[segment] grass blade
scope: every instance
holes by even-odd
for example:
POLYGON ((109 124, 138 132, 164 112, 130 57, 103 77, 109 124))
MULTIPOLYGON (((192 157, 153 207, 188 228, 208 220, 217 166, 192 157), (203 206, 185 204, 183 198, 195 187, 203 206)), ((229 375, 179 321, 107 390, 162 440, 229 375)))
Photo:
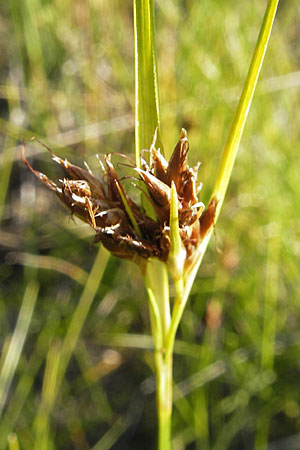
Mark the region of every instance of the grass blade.
POLYGON ((56 381, 59 364, 60 350, 60 341, 57 340, 53 340, 50 345, 46 361, 46 365, 43 383, 42 396, 34 422, 35 434, 35 450, 46 450, 51 447, 50 414, 55 401, 56 387, 56 381))
POLYGON ((140 168, 140 153, 142 149, 149 149, 152 141, 155 130, 158 129, 158 143, 160 135, 160 119, 157 72, 155 42, 154 7, 153 0, 133 0, 134 22, 135 61, 135 141, 136 163, 140 168))
POLYGON ((61 355, 57 378, 57 389, 58 391, 66 370, 84 324, 92 303, 94 299, 100 283, 109 258, 109 253, 101 246, 99 249, 92 268, 77 307, 75 311, 61 347, 61 355))
POLYGON ((256 46, 241 96, 234 117, 222 155, 216 180, 212 195, 217 197, 218 202, 216 214, 216 221, 221 209, 236 157, 239 145, 251 105, 253 97, 259 76, 268 44, 279 1, 280 0, 269 0, 256 46))
POLYGON ((38 293, 39 287, 36 282, 33 281, 28 283, 25 293, 23 302, 20 311, 15 329, 0 373, 0 416, 1 416, 6 400, 10 386, 18 364, 25 340, 31 320, 34 308, 38 293))
MULTIPOLYGON (((218 202, 217 207, 215 221, 216 222, 222 206, 236 157, 239 145, 250 108, 264 58, 270 37, 279 1, 280 0, 269 0, 261 28, 248 73, 245 83, 234 117, 224 149, 211 198, 216 197, 218 202)), ((210 232, 205 236, 198 249, 198 262, 188 275, 185 287, 185 296, 188 296, 194 280, 210 239, 213 229, 211 228, 210 232)))

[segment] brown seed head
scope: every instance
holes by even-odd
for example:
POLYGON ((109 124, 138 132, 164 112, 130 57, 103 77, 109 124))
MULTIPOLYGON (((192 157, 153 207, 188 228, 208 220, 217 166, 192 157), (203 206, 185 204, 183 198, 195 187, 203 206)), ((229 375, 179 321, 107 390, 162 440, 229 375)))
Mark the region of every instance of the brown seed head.
POLYGON ((55 193, 70 211, 74 215, 92 226, 96 233, 95 242, 99 241, 114 255, 118 257, 132 260, 140 264, 148 258, 156 257, 167 262, 170 248, 169 227, 170 214, 171 186, 173 181, 177 190, 178 202, 179 232, 185 251, 185 265, 189 265, 195 250, 214 222, 215 213, 217 204, 216 199, 212 199, 206 211, 203 203, 199 202, 198 195, 200 188, 198 181, 198 171, 199 165, 194 168, 189 168, 187 159, 189 144, 186 131, 182 129, 179 140, 168 163, 160 152, 155 147, 154 141, 150 148, 150 162, 148 167, 146 162, 142 163, 143 169, 135 167, 135 170, 147 189, 150 201, 156 214, 156 221, 147 216, 143 208, 137 204, 127 195, 111 160, 111 155, 106 155, 104 159, 106 165, 103 182, 97 179, 90 170, 86 170, 58 157, 46 146, 51 153, 53 159, 64 168, 70 177, 60 180, 57 184, 49 179, 46 175, 33 169, 25 157, 24 145, 21 154, 21 159, 39 180, 55 193))

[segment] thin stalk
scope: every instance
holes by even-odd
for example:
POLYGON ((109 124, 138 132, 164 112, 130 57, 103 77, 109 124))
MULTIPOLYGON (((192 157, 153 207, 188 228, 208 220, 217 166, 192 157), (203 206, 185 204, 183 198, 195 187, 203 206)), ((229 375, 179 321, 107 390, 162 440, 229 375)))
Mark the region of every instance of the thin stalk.
POLYGON ((268 44, 278 5, 279 0, 269 0, 259 35, 250 66, 244 86, 234 117, 222 155, 218 172, 213 190, 212 197, 216 196, 218 202, 216 216, 216 220, 221 209, 236 157, 238 148, 251 105, 253 97, 259 76, 268 44))
MULTIPOLYGON (((141 150, 150 148, 156 129, 157 131, 157 139, 156 143, 162 149, 160 138, 160 121, 158 88, 155 41, 154 10, 154 0, 133 0, 135 54, 135 141, 136 163, 139 168, 141 150)), ((157 387, 158 433, 158 450, 170 450, 172 401, 172 355, 165 359, 165 339, 168 334, 171 321, 170 310, 168 268, 166 264, 154 259, 147 262, 145 274, 145 283, 149 298, 150 314, 155 351, 155 363, 157 387)), ((151 215, 151 209, 143 197, 142 202, 147 212, 151 215)))
POLYGON ((171 426, 172 404, 172 354, 166 359, 161 352, 156 355, 157 387, 158 424, 159 422, 158 437, 158 450, 169 450, 171 447, 171 426))
MULTIPOLYGON (((145 280, 150 302, 150 313, 155 351, 155 360, 157 384, 158 428, 158 450, 170 450, 172 399, 172 357, 176 333, 191 289, 197 272, 211 236, 212 229, 204 238, 198 249, 191 269, 182 276, 173 260, 173 269, 175 268, 175 282, 176 294, 171 318, 166 264, 158 261, 157 264, 147 263, 145 280)), ((156 128, 160 130, 159 110, 154 32, 154 9, 152 0, 133 0, 134 11, 136 103, 135 122, 136 144, 136 163, 140 166, 140 153, 143 148, 149 148, 156 128)), ((269 0, 253 57, 240 100, 233 121, 223 153, 212 196, 217 198, 216 222, 222 206, 243 131, 250 107, 270 36, 279 0, 269 0)), ((176 215, 173 210, 174 226, 171 235, 173 246, 173 251, 179 259, 180 246, 176 245, 178 240, 176 230, 176 215)), ((174 188, 173 202, 174 210, 176 192, 174 188)))
MULTIPOLYGON (((216 197, 218 202, 215 219, 216 223, 222 207, 238 149, 250 108, 262 65, 270 37, 278 5, 279 0, 269 0, 264 17, 248 73, 240 99, 232 123, 222 155, 216 179, 211 198, 216 197)), ((186 276, 185 290, 189 293, 200 265, 210 239, 213 229, 211 229, 207 234, 199 246, 197 262, 191 270, 186 276)))
POLYGON ((187 299, 188 301, 189 292, 185 291, 180 291, 175 298, 174 303, 172 314, 172 318, 168 334, 166 338, 165 349, 165 359, 169 359, 173 353, 174 346, 176 334, 183 312, 186 305, 187 299))
POLYGON ((151 320, 152 333, 154 344, 155 353, 158 353, 162 351, 163 343, 163 336, 161 318, 160 312, 153 290, 151 280, 147 275, 145 278, 145 284, 148 295, 149 301, 150 316, 151 320))
MULTIPOLYGON (((269 0, 256 46, 240 100, 238 104, 221 159, 212 197, 216 197, 218 201, 215 222, 216 222, 222 206, 239 145, 253 97, 269 40, 279 0, 269 0)), ((172 354, 177 330, 196 275, 203 258, 213 230, 211 229, 204 238, 199 247, 195 256, 195 261, 197 261, 185 275, 183 293, 177 293, 174 304, 169 332, 166 341, 166 359, 172 354)))
POLYGON ((16 326, 9 344, 7 352, 4 358, 0 374, 0 417, 2 415, 11 384, 21 355, 25 340, 27 336, 35 305, 39 289, 39 285, 34 281, 30 281, 27 285, 16 326))
POLYGON ((135 139, 136 161, 137 166, 140 167, 140 154, 142 149, 149 149, 156 129, 158 129, 158 141, 160 134, 160 121, 157 68, 156 59, 155 34, 154 13, 154 5, 153 0, 133 0, 134 28, 135 58, 135 139))
POLYGON ((165 358, 162 332, 159 324, 161 320, 159 314, 158 305, 154 306, 156 302, 152 290, 147 289, 150 301, 150 313, 152 328, 152 332, 154 344, 154 355, 156 379, 156 396, 157 408, 158 430, 158 450, 170 450, 171 434, 172 399, 172 354, 170 354, 168 358, 165 358))
POLYGON ((158 427, 158 450, 170 450, 171 426, 172 404, 172 353, 166 359, 165 352, 165 342, 168 334, 171 321, 170 312, 168 272, 167 274, 167 265, 157 260, 150 260, 147 265, 145 280, 145 284, 149 298, 150 314, 154 347, 154 355, 156 379, 156 393, 157 405, 158 427))
POLYGON ((35 431, 35 441, 34 450, 47 450, 51 445, 50 420, 51 412, 55 401, 56 387, 56 380, 58 371, 60 354, 60 343, 57 339, 51 342, 46 361, 46 365, 43 383, 42 394, 40 404, 38 408, 33 427, 35 431))
POLYGON ((150 303, 155 302, 158 312, 160 318, 162 334, 162 338, 164 341, 169 331, 171 319, 170 308, 169 292, 169 288, 168 269, 166 264, 156 259, 150 259, 147 264, 145 280, 145 284, 147 289, 148 294, 152 293, 152 301, 150 294, 149 297, 150 303))
POLYGON ((68 328, 67 332, 61 347, 61 356, 56 385, 57 391, 58 391, 66 371, 68 365, 80 335, 83 325, 94 299, 108 261, 109 253, 101 246, 98 251, 92 268, 86 283, 80 299, 68 328))
MULTIPOLYGON (((268 244, 266 272, 266 280, 264 304, 263 325, 261 344, 261 365, 262 373, 273 370, 275 354, 275 342, 277 319, 277 303, 278 299, 280 256, 281 234, 279 228, 277 235, 269 239, 268 244)), ((263 412, 261 412, 257 418, 256 433, 254 446, 254 450, 267 448, 268 439, 270 424, 270 417, 263 412)), ((264 392, 264 401, 266 401, 268 396, 272 395, 272 391, 264 392)))

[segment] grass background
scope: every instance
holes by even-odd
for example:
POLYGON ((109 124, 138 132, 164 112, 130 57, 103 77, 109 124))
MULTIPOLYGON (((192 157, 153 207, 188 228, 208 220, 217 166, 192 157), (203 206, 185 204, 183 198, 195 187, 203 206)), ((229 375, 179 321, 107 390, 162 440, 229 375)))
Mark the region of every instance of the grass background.
MULTIPOLYGON (((134 153, 134 63, 131 1, 124 0, 62 0, 8 0, 0 5, 0 128, 1 132, 0 187, 0 347, 0 448, 42 449, 154 449, 156 440, 155 391, 147 301, 141 278, 133 265, 111 258, 97 246, 90 246, 92 234, 88 227, 70 219, 63 208, 19 161, 20 142, 33 136, 40 137, 60 155, 80 164, 85 160, 97 172, 96 153, 117 152, 134 153)), ((266 58, 245 131, 226 200, 216 230, 217 245, 223 252, 218 254, 212 241, 201 268, 180 328, 174 361, 175 401, 173 427, 174 449, 247 450, 300 449, 300 338, 299 259, 300 255, 299 182, 300 152, 299 136, 300 38, 299 30, 300 6, 297 0, 281 2, 266 58)), ((250 61, 266 5, 265 1, 204 0, 200 1, 160 0, 156 2, 157 49, 164 149, 169 155, 183 126, 189 131, 191 164, 201 159, 200 179, 203 183, 202 201, 208 201, 220 155, 250 61)), ((55 179, 64 175, 41 146, 29 142, 26 152, 33 166, 55 179)))

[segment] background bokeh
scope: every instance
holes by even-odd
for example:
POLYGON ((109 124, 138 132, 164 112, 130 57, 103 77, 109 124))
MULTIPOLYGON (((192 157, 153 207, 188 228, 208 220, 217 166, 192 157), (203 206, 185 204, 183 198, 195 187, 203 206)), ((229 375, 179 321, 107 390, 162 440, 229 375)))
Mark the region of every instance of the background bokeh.
MULTIPOLYGON (((58 202, 20 162, 20 144, 25 137, 27 155, 32 165, 56 180, 64 174, 43 147, 29 141, 32 136, 39 137, 60 155, 82 165, 85 160, 93 170, 98 171, 97 153, 120 152, 132 155, 134 147, 134 67, 131 0, 8 0, 0 4, 0 159, 0 349, 0 448, 13 447, 18 439, 21 450, 154 449, 156 437, 155 390, 147 300, 141 278, 134 265, 111 258, 97 245, 91 245, 94 236, 88 226, 72 220, 58 202)), ((174 364, 174 394, 173 449, 227 450, 300 449, 300 382, 300 217, 299 213, 300 181, 300 5, 298 0, 281 1, 260 79, 249 116, 226 199, 216 230, 216 243, 212 242, 201 267, 179 331, 174 364)), ((203 182, 202 201, 207 202, 213 185, 219 159, 248 68, 266 5, 263 0, 157 0, 156 5, 156 30, 163 141, 166 153, 170 154, 183 125, 189 132, 191 164, 201 159, 200 178, 203 182)))

